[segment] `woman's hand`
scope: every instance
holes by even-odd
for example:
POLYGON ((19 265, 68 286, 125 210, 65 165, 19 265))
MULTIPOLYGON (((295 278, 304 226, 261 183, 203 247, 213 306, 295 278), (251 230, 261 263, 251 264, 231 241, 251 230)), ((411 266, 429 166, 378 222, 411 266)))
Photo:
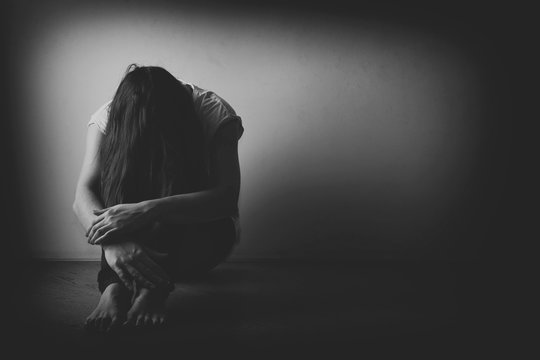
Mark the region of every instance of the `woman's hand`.
POLYGON ((140 229, 149 226, 154 219, 153 208, 146 202, 140 202, 142 203, 122 204, 99 210, 93 210, 96 217, 89 228, 86 234, 88 238, 88 243, 95 245, 99 245, 111 242, 115 235, 129 233, 140 229))
POLYGON ((121 280, 127 288, 133 291, 135 284, 148 288, 166 287, 170 289, 172 285, 169 278, 166 273, 153 259, 166 257, 167 255, 149 249, 135 242, 129 241, 125 241, 121 243, 105 245, 103 247, 105 258, 110 267, 116 272, 121 280))

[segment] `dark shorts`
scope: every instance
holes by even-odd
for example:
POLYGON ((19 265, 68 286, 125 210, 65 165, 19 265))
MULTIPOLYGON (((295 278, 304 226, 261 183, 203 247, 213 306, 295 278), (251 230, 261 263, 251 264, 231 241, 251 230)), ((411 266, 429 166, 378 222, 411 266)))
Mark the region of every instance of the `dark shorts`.
MULTIPOLYGON (((157 264, 163 267, 173 281, 179 281, 196 277, 209 271, 227 258, 230 254, 236 242, 236 230, 232 219, 229 218, 205 223, 184 225, 177 225, 163 224, 157 225, 151 230, 137 234, 137 240, 146 246, 159 252, 168 254, 167 258, 160 260, 155 260, 157 264)), ((122 283, 117 274, 108 265, 102 252, 101 267, 98 277, 98 285, 101 292, 112 283, 122 283)))

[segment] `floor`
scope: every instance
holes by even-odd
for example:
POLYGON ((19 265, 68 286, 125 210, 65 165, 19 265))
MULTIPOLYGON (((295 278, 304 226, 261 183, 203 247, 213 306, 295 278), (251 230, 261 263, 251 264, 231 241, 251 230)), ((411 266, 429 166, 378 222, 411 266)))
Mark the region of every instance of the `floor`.
POLYGON ((95 262, 40 262, 31 264, 29 285, 22 290, 24 301, 18 301, 20 339, 34 339, 28 349, 19 346, 19 350, 93 354, 105 351, 139 355, 164 353, 231 354, 241 351, 261 356, 273 354, 330 354, 349 353, 396 354, 404 351, 431 355, 435 358, 461 354, 466 349, 476 348, 480 352, 487 333, 480 314, 482 293, 470 280, 470 269, 460 264, 384 263, 224 263, 198 281, 178 284, 168 301, 169 328, 148 333, 128 333, 109 336, 87 334, 82 327, 83 321, 97 303, 99 296, 95 280, 99 264, 95 262))

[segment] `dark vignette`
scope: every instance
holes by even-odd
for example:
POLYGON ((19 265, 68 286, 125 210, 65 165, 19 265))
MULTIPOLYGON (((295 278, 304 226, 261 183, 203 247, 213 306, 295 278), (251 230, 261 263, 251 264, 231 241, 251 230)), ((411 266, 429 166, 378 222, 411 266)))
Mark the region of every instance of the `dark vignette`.
MULTIPOLYGON (((329 2, 289 1, 282 0, 269 2, 235 0, 224 2, 206 0, 189 3, 195 7, 211 7, 214 12, 265 12, 303 17, 312 14, 327 14, 347 20, 366 19, 390 23, 433 33, 457 45, 478 63, 478 76, 482 79, 485 119, 480 125, 484 134, 479 152, 477 178, 470 186, 475 191, 481 191, 487 175, 482 169, 495 166, 495 161, 502 159, 504 182, 499 201, 491 217, 487 240, 477 246, 479 250, 474 261, 464 265, 458 292, 462 300, 463 317, 476 316, 486 321, 486 335, 493 344, 504 334, 503 340, 513 344, 514 337, 527 342, 527 332, 522 326, 526 321, 527 302, 523 289, 534 262, 527 245, 537 238, 535 224, 537 207, 533 200, 535 185, 533 174, 537 159, 533 140, 528 135, 533 135, 529 128, 537 117, 531 106, 536 87, 533 81, 534 31, 531 18, 532 11, 518 2, 504 4, 457 1, 441 4, 425 1, 402 2, 396 1, 370 1, 364 2, 337 0, 329 2), (496 313, 497 321, 491 317, 496 313)), ((16 157, 12 140, 16 125, 12 122, 13 104, 25 96, 16 93, 18 68, 16 59, 10 49, 23 39, 18 36, 17 20, 26 7, 34 7, 34 1, 13 1, 3 4, 0 33, 2 37, 2 67, 1 98, 4 117, 1 148, 4 159, 2 185, 4 209, 2 222, 4 290, 8 290, 3 298, 8 308, 5 322, 13 337, 8 339, 11 345, 25 347, 17 342, 24 329, 18 328, 18 319, 24 315, 24 309, 19 309, 17 297, 24 293, 25 279, 29 276, 32 262, 23 246, 25 237, 24 209, 32 204, 21 204, 16 157)), ((119 6, 141 6, 142 2, 125 0, 114 2, 119 6)), ((174 1, 153 1, 156 6, 175 7, 174 1)))

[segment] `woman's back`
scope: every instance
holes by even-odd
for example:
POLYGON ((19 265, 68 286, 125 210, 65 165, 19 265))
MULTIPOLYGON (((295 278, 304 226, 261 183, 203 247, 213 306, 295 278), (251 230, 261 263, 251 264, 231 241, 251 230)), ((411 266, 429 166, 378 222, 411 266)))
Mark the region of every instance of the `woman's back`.
POLYGON ((172 282, 208 271, 224 260, 231 252, 238 239, 238 199, 240 188, 240 173, 237 144, 243 130, 240 118, 228 104, 214 93, 181 83, 163 68, 130 66, 111 102, 100 108, 92 117, 89 123, 85 156, 78 183, 73 208, 85 228, 89 244, 101 246, 102 254, 101 269, 98 275, 98 288, 102 293, 99 303, 87 319, 87 328, 97 331, 105 331, 122 326, 156 326, 163 323, 165 316, 165 298, 172 289, 172 282))
MULTIPOLYGON (((173 148, 169 153, 179 152, 179 157, 169 162, 169 166, 151 158, 151 153, 159 150, 155 142, 141 147, 147 149, 136 152, 136 156, 115 159, 111 155, 126 148, 106 146, 106 140, 109 135, 114 139, 126 137, 117 133, 126 129, 117 126, 120 121, 124 121, 124 125, 131 120, 126 117, 134 115, 124 107, 116 105, 114 100, 118 98, 118 90, 114 99, 101 106, 91 117, 88 125, 96 125, 105 143, 101 146, 100 157, 101 189, 106 206, 122 203, 140 201, 152 198, 200 190, 218 185, 220 168, 217 145, 222 137, 228 137, 227 141, 236 143, 244 131, 241 119, 226 101, 213 92, 179 80, 167 73, 169 85, 164 88, 173 89, 160 95, 168 99, 169 103, 178 102, 184 109, 175 113, 175 108, 165 113, 173 113, 172 117, 163 117, 168 121, 160 121, 168 126, 166 133, 173 148), (122 167, 130 161, 135 163, 135 170, 130 173, 122 167), (108 165, 105 158, 116 160, 121 165, 111 171, 111 160, 108 165), (180 129, 174 127, 185 122, 187 117, 191 121, 191 125, 180 129), (163 168, 158 173, 152 174, 151 169, 152 165, 163 168), (119 176, 122 171, 126 174, 124 182, 119 176), (191 142, 191 146, 181 147, 183 142, 191 142), (153 179, 144 176, 149 173, 153 179), (182 154, 191 154, 187 158, 182 154), (108 133, 116 130, 116 134, 108 133), (120 112, 120 116, 114 112, 120 112)), ((239 212, 237 206, 232 216, 236 230, 238 242, 240 237, 239 212)), ((129 138, 121 145, 130 144, 133 139, 129 138)), ((139 125, 145 121, 139 120, 134 123, 139 125)), ((166 153, 165 149, 157 153, 166 153)), ((227 171, 222 165, 221 171, 227 171)))
MULTIPOLYGON (((209 166, 208 172, 212 174, 212 159, 215 148, 215 138, 218 130, 227 124, 234 123, 234 132, 238 141, 243 134, 244 130, 242 123, 241 117, 237 115, 234 109, 222 98, 214 92, 203 89, 193 84, 179 80, 179 82, 189 90, 191 94, 194 108, 198 120, 201 124, 203 135, 203 139, 206 162, 209 166)), ((92 114, 88 125, 95 124, 103 135, 106 131, 111 103, 112 100, 102 105, 92 114)))

